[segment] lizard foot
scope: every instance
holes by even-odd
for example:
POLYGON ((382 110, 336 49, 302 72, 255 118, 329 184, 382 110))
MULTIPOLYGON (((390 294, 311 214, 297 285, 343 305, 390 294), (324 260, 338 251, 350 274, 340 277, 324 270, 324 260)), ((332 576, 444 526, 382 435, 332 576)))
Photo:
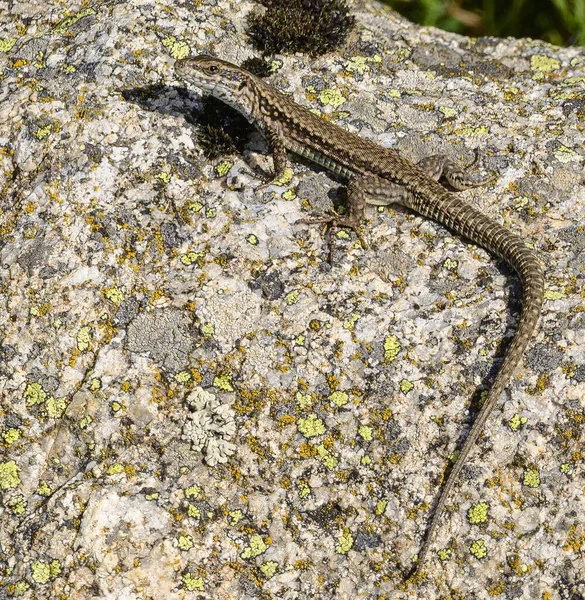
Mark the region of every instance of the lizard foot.
MULTIPOLYGON (((300 222, 308 224, 325 224, 329 230, 336 228, 344 228, 351 229, 356 235, 363 249, 368 249, 368 245, 360 231, 360 225, 357 218, 350 216, 342 216, 333 211, 329 211, 326 213, 320 214, 313 217, 301 220, 300 222)), ((333 255, 333 236, 330 236, 329 243, 329 250, 330 262, 333 255)))

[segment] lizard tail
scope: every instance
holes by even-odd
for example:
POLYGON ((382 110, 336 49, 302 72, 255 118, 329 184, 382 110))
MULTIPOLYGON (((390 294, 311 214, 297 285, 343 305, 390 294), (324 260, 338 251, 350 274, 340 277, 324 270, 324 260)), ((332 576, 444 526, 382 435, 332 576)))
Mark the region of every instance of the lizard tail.
POLYGON ((431 520, 426 530, 416 562, 407 575, 407 579, 413 576, 423 563, 429 551, 445 505, 468 455, 479 437, 487 420, 518 365, 536 327, 539 318, 544 295, 544 276, 537 256, 524 242, 520 237, 501 226, 433 182, 433 192, 436 196, 440 195, 441 201, 431 206, 425 203, 423 198, 416 194, 405 203, 411 209, 437 221, 460 235, 469 239, 500 257, 518 273, 522 284, 523 307, 516 332, 493 384, 465 440, 458 456, 446 479, 435 506, 431 520))

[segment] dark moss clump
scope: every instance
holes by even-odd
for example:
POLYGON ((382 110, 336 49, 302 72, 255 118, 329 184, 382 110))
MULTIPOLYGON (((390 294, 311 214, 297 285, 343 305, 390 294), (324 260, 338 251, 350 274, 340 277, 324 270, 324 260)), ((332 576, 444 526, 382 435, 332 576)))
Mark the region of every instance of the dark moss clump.
POLYGON ((245 69, 257 76, 262 78, 266 77, 272 73, 272 65, 263 58, 253 57, 246 60, 240 65, 245 69))
POLYGON ((267 54, 300 52, 313 56, 321 55, 332 50, 343 43, 355 22, 355 18, 349 14, 349 5, 343 0, 259 0, 266 8, 263 14, 253 12, 248 18, 249 36, 258 48, 267 54))
POLYGON ((212 97, 206 97, 202 102, 202 109, 195 114, 193 119, 198 131, 198 140, 206 157, 210 160, 230 154, 242 153, 246 142, 252 132, 253 128, 245 118, 219 100, 212 97))

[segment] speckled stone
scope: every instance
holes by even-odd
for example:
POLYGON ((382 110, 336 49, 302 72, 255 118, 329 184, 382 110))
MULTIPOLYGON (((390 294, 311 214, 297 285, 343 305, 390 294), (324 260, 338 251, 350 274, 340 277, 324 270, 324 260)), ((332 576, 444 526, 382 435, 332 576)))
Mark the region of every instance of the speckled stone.
POLYGON ((14 1, 0 5, 0 598, 233 599, 560 599, 585 597, 584 421, 585 417, 585 50, 577 47, 561 49, 533 40, 472 39, 414 26, 375 2, 353 2, 357 25, 345 46, 322 58, 280 56, 273 81, 298 101, 363 136, 397 148, 412 161, 440 151, 465 164, 479 156, 478 171, 495 174, 489 185, 462 193, 466 201, 525 237, 543 259, 547 289, 540 330, 456 485, 423 575, 406 587, 400 577, 418 550, 446 466, 464 433, 514 331, 520 304, 518 279, 489 254, 403 209, 369 210, 365 231, 370 247, 364 251, 351 233, 337 232, 332 265, 322 227, 301 222, 340 199, 339 182, 304 162, 294 163, 288 179, 262 189, 249 164, 270 168, 266 144, 253 135, 244 156, 224 156, 210 163, 201 152, 190 114, 200 109, 199 96, 173 77, 173 58, 208 51, 238 63, 254 54, 246 35, 245 16, 259 5, 238 0, 171 3, 153 0, 69 4, 14 1))

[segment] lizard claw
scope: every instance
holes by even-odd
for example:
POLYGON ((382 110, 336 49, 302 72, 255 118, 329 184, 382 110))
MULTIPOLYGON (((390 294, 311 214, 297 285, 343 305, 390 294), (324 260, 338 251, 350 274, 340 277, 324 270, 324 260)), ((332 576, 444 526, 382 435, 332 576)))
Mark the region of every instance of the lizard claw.
MULTIPOLYGON (((329 230, 333 228, 344 228, 351 229, 356 235, 363 249, 368 249, 368 245, 359 230, 359 224, 358 220, 351 216, 342 216, 331 210, 330 210, 325 213, 306 219, 302 219, 300 222, 308 224, 325 224, 329 230)), ((333 236, 330 236, 329 243, 329 257, 330 263, 333 256, 333 236)))

